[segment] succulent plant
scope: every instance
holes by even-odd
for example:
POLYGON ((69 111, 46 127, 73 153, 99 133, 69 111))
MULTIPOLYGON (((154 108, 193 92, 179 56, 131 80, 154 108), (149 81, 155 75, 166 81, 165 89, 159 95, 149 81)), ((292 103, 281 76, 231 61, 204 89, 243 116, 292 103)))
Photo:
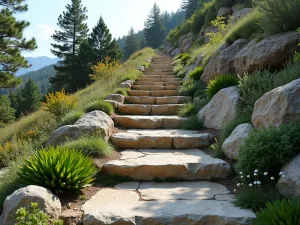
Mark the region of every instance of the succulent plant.
POLYGON ((73 149, 69 149, 61 147, 51 147, 48 149, 43 149, 36 152, 29 160, 25 160, 24 165, 19 168, 18 175, 22 184, 31 185, 38 185, 46 188, 57 194, 57 195, 69 190, 79 190, 92 182, 96 173, 96 169, 91 158, 85 155, 81 152, 73 149))

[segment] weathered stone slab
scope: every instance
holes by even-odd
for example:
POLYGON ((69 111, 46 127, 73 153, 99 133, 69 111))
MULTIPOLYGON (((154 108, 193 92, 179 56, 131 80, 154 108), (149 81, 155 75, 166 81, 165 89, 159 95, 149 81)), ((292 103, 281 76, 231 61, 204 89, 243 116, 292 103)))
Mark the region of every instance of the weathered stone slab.
POLYGON ((132 104, 128 105, 119 105, 118 109, 119 111, 120 112, 124 114, 142 115, 148 115, 151 111, 151 105, 143 105, 135 104, 132 104))

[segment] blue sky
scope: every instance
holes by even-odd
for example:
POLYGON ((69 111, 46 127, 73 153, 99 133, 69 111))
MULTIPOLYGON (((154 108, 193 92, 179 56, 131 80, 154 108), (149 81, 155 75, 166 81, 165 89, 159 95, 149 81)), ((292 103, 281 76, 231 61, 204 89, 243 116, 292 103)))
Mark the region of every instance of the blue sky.
MULTIPOLYGON (((162 11, 175 11, 180 8, 181 0, 82 0, 82 4, 88 9, 88 20, 87 22, 90 30, 95 26, 101 14, 115 39, 126 34, 127 34, 131 26, 137 31, 142 29, 146 18, 155 2, 159 5, 162 11)), ((32 52, 24 52, 23 55, 32 57, 45 56, 54 57, 50 51, 52 39, 50 37, 54 30, 58 29, 57 25, 57 18, 65 9, 65 5, 71 2, 70 0, 28 0, 27 2, 29 9, 26 13, 16 14, 16 18, 28 21, 32 24, 24 32, 25 37, 35 37, 39 48, 32 52)))

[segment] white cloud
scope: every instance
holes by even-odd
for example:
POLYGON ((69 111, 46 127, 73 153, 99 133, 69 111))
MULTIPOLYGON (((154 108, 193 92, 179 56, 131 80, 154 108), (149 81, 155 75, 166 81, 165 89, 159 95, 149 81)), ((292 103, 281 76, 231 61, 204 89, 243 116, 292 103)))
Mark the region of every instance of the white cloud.
POLYGON ((38 31, 38 37, 42 40, 48 41, 51 40, 51 35, 54 34, 55 30, 54 28, 48 25, 44 24, 39 24, 37 25, 38 31))

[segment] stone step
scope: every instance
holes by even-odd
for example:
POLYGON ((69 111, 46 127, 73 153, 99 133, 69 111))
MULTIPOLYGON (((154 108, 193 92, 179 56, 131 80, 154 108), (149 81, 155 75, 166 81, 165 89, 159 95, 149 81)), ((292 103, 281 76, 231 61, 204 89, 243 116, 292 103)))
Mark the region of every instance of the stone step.
POLYGON ((201 180, 222 179, 228 177, 231 171, 230 165, 226 162, 220 159, 214 158, 197 149, 186 149, 182 150, 166 149, 160 149, 156 150, 152 149, 140 149, 138 150, 132 149, 121 152, 122 155, 120 160, 114 160, 106 163, 103 167, 103 171, 108 174, 132 178, 134 180, 139 180, 150 181, 156 178, 163 180, 168 178, 179 179, 188 181, 197 180, 201 180))
POLYGON ((141 78, 157 79, 163 79, 178 78, 176 76, 172 75, 145 75, 141 78))
POLYGON ((127 130, 127 132, 122 132, 112 135, 111 140, 114 145, 120 148, 127 149, 168 149, 172 148, 179 149, 200 148, 209 146, 213 141, 214 135, 207 133, 202 133, 198 131, 192 131, 172 129, 145 129, 141 130, 135 129, 127 130))
POLYGON ((183 107, 185 105, 183 104, 175 104, 155 105, 150 105, 132 104, 122 104, 118 106, 118 109, 120 113, 132 115, 176 115, 179 109, 183 107))
POLYGON ((169 128, 174 128, 172 129, 179 128, 183 123, 183 122, 187 120, 187 118, 184 118, 176 116, 116 116, 112 119, 114 119, 115 124, 125 128, 140 129, 148 129, 169 128))
POLYGON ((182 82, 182 79, 178 78, 152 78, 142 77, 135 82, 146 82, 144 81, 149 82, 175 82, 179 81, 182 82))
POLYGON ((232 195, 228 194, 229 191, 222 185, 206 182, 165 183, 142 183, 135 182, 116 185, 116 189, 106 188, 102 189, 82 206, 83 215, 82 219, 83 225, 110 225, 114 224, 123 225, 200 225, 249 225, 254 218, 255 220, 255 215, 252 211, 238 208, 234 206, 231 201, 232 195))
POLYGON ((154 104, 158 105, 165 104, 183 104, 188 102, 192 100, 192 98, 188 96, 176 96, 160 97, 142 96, 127 96, 126 99, 127 102, 134 104, 154 104))
POLYGON ((165 86, 149 85, 133 85, 132 88, 132 90, 147 90, 151 91, 160 90, 179 90, 180 88, 180 86, 169 85, 165 86))
POLYGON ((180 94, 180 92, 176 90, 169 90, 155 91, 151 91, 135 90, 130 90, 132 91, 128 91, 129 96, 153 96, 157 97, 170 96, 179 96, 180 94))
POLYGON ((145 81, 137 81, 133 84, 136 85, 151 85, 166 86, 172 85, 176 86, 180 86, 182 85, 182 81, 171 81, 167 82, 157 81, 151 81, 147 80, 145 81))

